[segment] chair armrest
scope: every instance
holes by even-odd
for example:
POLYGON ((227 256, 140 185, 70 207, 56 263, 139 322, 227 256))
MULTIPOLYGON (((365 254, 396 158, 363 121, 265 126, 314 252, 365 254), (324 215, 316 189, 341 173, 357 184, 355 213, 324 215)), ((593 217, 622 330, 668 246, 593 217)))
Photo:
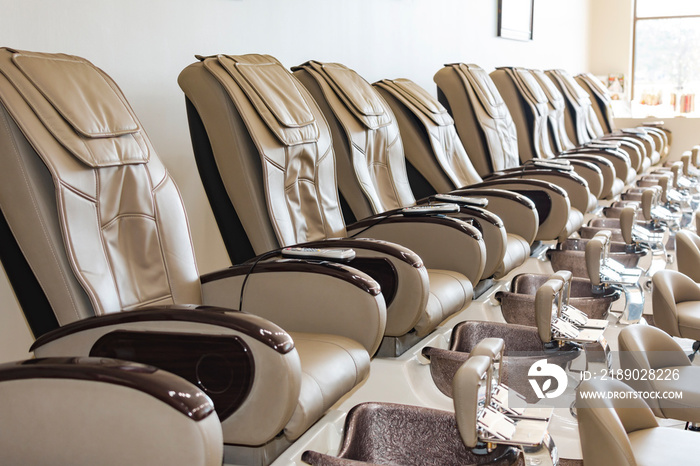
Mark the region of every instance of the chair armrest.
MULTIPOLYGON (((469 190, 476 188, 496 188, 515 192, 529 198, 536 206, 539 222, 537 234, 534 240, 549 240, 556 239, 566 228, 571 207, 567 193, 560 187, 544 181, 532 179, 505 178, 501 179, 491 179, 470 186, 469 190)), ((454 192, 459 195, 460 190, 454 192)))
MULTIPOLYGON (((595 154, 579 153, 574 153, 558 156, 558 158, 563 158, 571 160, 582 161, 596 166, 600 172, 602 179, 602 183, 600 193, 597 197, 599 198, 607 198, 612 196, 611 190, 612 191, 617 174, 613 164, 604 157, 595 154)), ((588 178, 589 184, 590 187, 590 182, 588 178)))
POLYGON ((101 358, 50 358, 0 365, 0 410, 3 414, 0 424, 0 464, 62 464, 85 465, 102 464, 106 458, 117 458, 125 464, 142 465, 153 464, 155 459, 174 465, 220 465, 224 453, 221 426, 212 402, 201 390, 181 378, 150 366, 101 358), (113 430, 108 426, 120 426, 113 430))
POLYGON ((486 248, 481 234, 477 228, 459 219, 443 216, 414 216, 406 217, 387 212, 378 216, 368 218, 346 227, 350 236, 368 237, 397 243, 407 247, 419 255, 428 269, 441 269, 462 273, 475 285, 481 278, 484 271, 486 248))
POLYGON ((214 401, 223 429, 225 443, 257 444, 269 440, 279 433, 291 417, 297 404, 300 387, 300 360, 291 337, 279 327, 258 316, 217 308, 202 306, 162 306, 89 318, 67 325, 41 336, 31 348, 37 357, 69 357, 94 356, 123 359, 149 364, 180 376, 199 386, 214 401), (242 427, 255 421, 255 410, 261 403, 274 406, 263 428, 257 429, 251 439, 250 428, 242 427), (269 389, 253 389, 254 384, 258 387, 274 386, 283 396, 269 397, 269 389))
POLYGON ((293 331, 330 334, 344 336, 362 344, 371 356, 375 353, 384 335, 386 324, 386 306, 378 283, 368 275, 350 266, 334 262, 291 259, 275 259, 257 262, 253 261, 201 276, 203 304, 215 306, 238 307, 240 302, 244 311, 277 323, 288 331, 293 331))
POLYGON ((415 327, 424 311, 429 297, 429 281, 427 271, 420 257, 408 248, 394 243, 368 238, 340 238, 312 242, 296 245, 301 247, 334 248, 352 248, 356 253, 356 258, 346 264, 369 275, 379 283, 386 303, 387 316, 385 336, 403 336, 415 327))
MULTIPOLYGON (((520 172, 510 173, 499 175, 496 172, 493 177, 497 179, 505 179, 509 178, 539 180, 548 182, 561 188, 566 192, 569 198, 571 207, 575 208, 584 213, 595 207, 596 203, 592 201, 586 181, 575 173, 541 169, 528 169, 520 172)), ((490 176, 486 181, 492 180, 490 176)))
POLYGON ((537 234, 539 222, 539 216, 535 204, 527 197, 517 193, 517 192, 500 189, 487 189, 473 188, 469 186, 454 191, 463 195, 484 198, 488 200, 488 205, 485 209, 497 215, 503 223, 507 232, 518 235, 525 239, 529 244, 533 243, 537 234))

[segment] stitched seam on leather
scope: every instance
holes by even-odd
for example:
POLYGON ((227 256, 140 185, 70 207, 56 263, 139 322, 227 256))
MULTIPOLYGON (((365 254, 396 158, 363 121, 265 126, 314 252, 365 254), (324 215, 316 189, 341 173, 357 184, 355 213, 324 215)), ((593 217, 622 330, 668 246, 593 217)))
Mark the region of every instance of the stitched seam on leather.
MULTIPOLYGON (((155 201, 156 195, 156 189, 158 189, 165 185, 166 181, 169 177, 167 170, 164 169, 164 175, 162 180, 154 187, 150 189, 151 197, 152 209, 155 215, 155 226, 157 233, 157 237, 165 276, 168 284, 170 295, 175 303, 174 286, 169 269, 168 263, 165 256, 165 248, 162 239, 162 235, 159 221, 158 206, 157 202, 155 201)), ((185 205, 175 184, 174 188, 177 193, 182 205, 185 205)), ((188 232, 188 237, 191 238, 190 231, 189 222, 185 222, 188 232)), ((150 176, 147 176, 148 184, 152 183, 150 176)), ((190 247, 192 247, 192 243, 190 240, 190 247)), ((186 212, 184 214, 186 217, 186 212)))
MULTIPOLYGON (((120 308, 124 307, 121 294, 117 283, 114 264, 112 263, 111 258, 108 252, 106 241, 101 226, 101 203, 95 201, 95 207, 96 223, 100 228, 99 238, 102 245, 102 251, 109 268, 110 276, 112 280, 119 304, 120 308)), ((100 174, 100 170, 94 170, 93 172, 95 177, 96 185, 96 194, 98 200, 101 192, 100 174)), ((105 309, 100 306, 100 310, 104 315, 105 309)), ((67 222, 65 227, 68 227, 67 222)))
MULTIPOLYGON (((402 201, 396 182, 395 176, 393 176, 393 172, 389 163, 391 159, 389 155, 391 148, 400 143, 400 134, 397 130, 395 136, 392 141, 387 141, 386 137, 384 140, 386 145, 385 150, 387 163, 386 164, 389 174, 388 179, 389 178, 396 202, 398 205, 402 205, 402 201)), ((405 162, 405 154, 402 152, 400 155, 400 159, 405 162)), ((396 124, 393 118, 391 124, 396 124)), ((399 149, 404 150, 400 146, 399 149)), ((388 132, 388 129, 384 130, 388 132)))
POLYGON ((116 216, 111 220, 105 224, 101 226, 101 230, 105 230, 118 221, 125 218, 142 218, 156 221, 155 220, 155 217, 150 215, 137 213, 127 213, 123 214, 120 214, 116 216))
MULTIPOLYGON (((76 318, 81 319, 76 305, 62 269, 59 265, 58 267, 59 275, 67 292, 67 295, 72 305, 76 318)), ((17 160, 22 161, 14 136, 9 138, 14 149, 13 154, 17 160)), ((43 217, 38 215, 38 217, 42 233, 45 238, 49 238, 43 217)), ((50 241, 47 241, 54 263, 58 265, 59 261, 55 250, 50 241)), ((26 186, 30 186, 23 163, 19 163, 22 174, 22 179, 26 186)), ((39 211, 34 195, 29 190, 30 194, 29 197, 35 212, 39 211)), ((9 136, 13 134, 6 119, 3 118, 4 127, 9 136)), ((22 245, 18 243, 20 250, 23 250, 22 245)), ((11 232, 12 230, 12 225, 8 222, 11 232)), ((6 114, 10 117, 9 113, 6 114)))

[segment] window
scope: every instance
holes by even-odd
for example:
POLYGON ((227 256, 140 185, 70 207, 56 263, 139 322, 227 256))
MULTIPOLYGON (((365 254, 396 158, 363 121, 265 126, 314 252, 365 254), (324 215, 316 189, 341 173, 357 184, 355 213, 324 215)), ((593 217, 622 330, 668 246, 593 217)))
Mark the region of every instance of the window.
POLYGON ((632 94, 633 98, 632 109, 634 115, 652 114, 662 117, 682 114, 692 116, 700 112, 700 101, 696 113, 696 95, 700 90, 700 3, 696 0, 636 0, 634 22, 634 48, 632 94))

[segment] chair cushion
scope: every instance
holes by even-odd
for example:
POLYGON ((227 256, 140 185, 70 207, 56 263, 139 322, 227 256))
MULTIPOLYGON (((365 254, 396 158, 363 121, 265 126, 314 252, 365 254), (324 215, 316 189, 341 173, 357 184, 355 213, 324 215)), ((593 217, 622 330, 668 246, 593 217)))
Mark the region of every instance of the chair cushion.
POLYGON ((370 363, 368 354, 364 347, 353 340, 336 335, 316 334, 297 332, 289 332, 293 339, 301 361, 302 379, 298 405, 291 419, 285 428, 285 434, 292 441, 303 433, 345 394, 367 377, 370 363))
POLYGON ((629 439, 637 466, 679 465, 695 463, 700 456, 700 444, 697 433, 674 428, 662 427, 638 430, 628 434, 629 439))
POLYGON ((424 313, 415 328, 417 335, 423 336, 429 333, 446 318, 464 309, 471 301, 473 297, 473 285, 463 274, 447 270, 439 269, 428 269, 428 273, 430 288, 429 299, 424 313))
POLYGON ((507 236, 507 245, 505 254, 501 264, 494 275, 497 279, 502 277, 515 268, 521 265, 526 261, 530 254, 530 247, 528 242, 519 235, 508 233, 507 236))

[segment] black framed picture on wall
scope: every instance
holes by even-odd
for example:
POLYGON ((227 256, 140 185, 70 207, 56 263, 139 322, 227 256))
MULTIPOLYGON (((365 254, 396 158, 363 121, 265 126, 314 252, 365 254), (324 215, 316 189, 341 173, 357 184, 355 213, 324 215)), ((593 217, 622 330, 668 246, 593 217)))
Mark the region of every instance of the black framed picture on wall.
POLYGON ((527 41, 532 40, 533 36, 534 0, 499 0, 498 5, 498 36, 510 39, 527 41))

